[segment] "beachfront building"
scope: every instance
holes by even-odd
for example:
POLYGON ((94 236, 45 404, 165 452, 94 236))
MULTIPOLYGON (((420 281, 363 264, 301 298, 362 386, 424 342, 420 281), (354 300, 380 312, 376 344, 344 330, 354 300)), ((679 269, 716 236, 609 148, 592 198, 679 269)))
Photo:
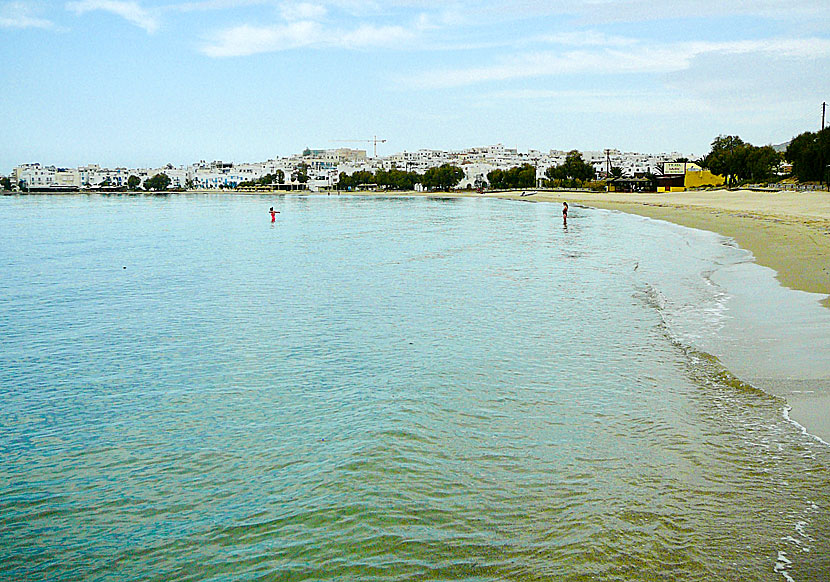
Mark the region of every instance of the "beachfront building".
POLYGON ((234 168, 234 164, 229 162, 215 161, 208 163, 201 161, 191 167, 190 175, 194 187, 200 189, 209 189, 234 188, 238 184, 244 181, 254 178, 255 174, 242 168, 238 170, 234 168))
MULTIPOLYGON (((453 151, 421 149, 413 152, 405 151, 381 158, 369 158, 365 151, 347 148, 313 150, 307 149, 300 154, 253 163, 209 162, 201 161, 188 166, 132 169, 124 168, 106 169, 94 164, 68 169, 38 164, 24 164, 14 169, 12 176, 13 185, 22 182, 32 188, 78 188, 125 187, 131 175, 143 181, 162 172, 170 178, 172 188, 192 188, 205 189, 232 188, 243 182, 254 182, 267 175, 282 175, 284 188, 305 187, 296 180, 292 181, 301 166, 305 164, 309 189, 318 190, 335 187, 341 173, 351 175, 358 171, 397 170, 422 174, 431 168, 451 163, 463 168, 465 176, 459 186, 474 188, 486 186, 488 173, 495 169, 505 170, 529 163, 536 168, 537 184, 544 179, 547 168, 563 164, 569 152, 564 150, 541 151, 532 149, 525 152, 498 144, 453 151)), ((685 157, 681 153, 645 154, 610 150, 610 166, 622 169, 623 175, 631 177, 663 173, 663 165, 685 157)), ((605 175, 609 156, 605 150, 581 152, 584 160, 592 165, 600 176, 605 175)), ((684 174, 682 188, 708 184, 713 178, 703 173, 690 175, 687 187, 684 174)), ((697 171, 690 166, 688 174, 697 171)))
POLYGON ((55 166, 49 166, 45 167, 38 163, 33 164, 25 164, 14 168, 12 174, 14 183, 19 184, 24 189, 47 187, 51 186, 54 182, 56 170, 55 166))
POLYGON ((668 162, 663 165, 662 171, 662 175, 657 177, 657 192, 679 192, 684 191, 689 188, 696 188, 709 186, 714 187, 722 186, 725 182, 725 178, 721 176, 713 174, 709 171, 692 162, 668 162))
POLYGON ((637 176, 633 177, 627 176, 606 179, 606 187, 608 192, 626 192, 630 193, 643 192, 654 192, 656 190, 651 179, 643 176, 637 176))
POLYGON ((79 189, 81 184, 79 174, 76 169, 62 168, 57 168, 56 173, 55 171, 53 186, 60 189, 79 189))
POLYGON ((494 169, 490 164, 481 162, 467 162, 460 166, 465 175, 457 187, 461 189, 477 189, 486 187, 488 184, 487 174, 494 169))

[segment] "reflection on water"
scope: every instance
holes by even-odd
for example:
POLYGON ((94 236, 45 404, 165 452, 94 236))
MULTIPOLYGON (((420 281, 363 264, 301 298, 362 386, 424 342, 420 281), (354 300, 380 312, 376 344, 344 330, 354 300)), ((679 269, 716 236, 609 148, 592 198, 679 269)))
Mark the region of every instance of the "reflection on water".
POLYGON ((626 580, 819 580, 828 570, 828 451, 783 419, 781 401, 742 382, 694 345, 722 328, 728 297, 703 274, 744 259, 741 250, 719 244, 719 238, 622 215, 572 208, 571 224, 559 226, 558 206, 471 199, 456 200, 281 196, 214 196, 149 197, 25 197, 0 200, 0 385, 4 394, 0 417, 0 565, 12 579, 111 580, 327 579, 626 580), (271 205, 282 213, 273 228, 266 210, 271 205))

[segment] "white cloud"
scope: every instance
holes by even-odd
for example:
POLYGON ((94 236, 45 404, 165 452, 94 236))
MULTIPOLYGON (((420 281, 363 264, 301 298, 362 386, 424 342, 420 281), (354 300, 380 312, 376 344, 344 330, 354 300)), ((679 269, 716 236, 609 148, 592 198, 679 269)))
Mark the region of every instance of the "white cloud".
POLYGON ((105 11, 119 16, 152 34, 160 27, 157 18, 149 13, 136 2, 129 0, 80 0, 67 3, 66 8, 80 15, 92 11, 105 11))
POLYGON ((378 27, 363 25, 352 31, 340 31, 327 28, 317 22, 306 20, 281 25, 258 27, 248 25, 238 26, 219 32, 214 40, 204 45, 201 50, 206 56, 217 57, 250 56, 254 54, 283 51, 304 47, 338 47, 352 49, 381 46, 395 46, 414 37, 413 34, 402 27, 395 26, 385 27, 378 27))
POLYGON ((663 91, 621 89, 617 90, 508 90, 482 94, 477 101, 479 107, 492 108, 495 102, 501 104, 505 102, 515 104, 521 100, 525 108, 534 107, 541 111, 549 111, 553 108, 559 113, 569 113, 573 114, 602 112, 603 115, 641 115, 646 108, 650 116, 663 115, 676 115, 680 112, 712 113, 712 108, 704 100, 675 91, 663 91))
POLYGON ((269 3, 269 0, 200 0, 168 5, 165 10, 184 12, 211 11, 214 10, 229 10, 269 3))
POLYGON ((323 40, 322 29, 319 24, 309 21, 303 21, 283 25, 268 27, 259 27, 244 25, 231 28, 218 33, 216 40, 204 46, 201 51, 209 57, 222 57, 245 56, 261 53, 293 49, 318 43, 323 40))
POLYGON ((537 37, 531 40, 547 43, 568 46, 629 46, 636 43, 635 39, 619 36, 609 35, 603 32, 593 31, 590 30, 586 31, 577 31, 565 32, 537 37))
POLYGON ((282 16, 285 20, 292 21, 319 20, 325 17, 327 13, 326 7, 321 5, 308 3, 293 3, 291 4, 284 4, 281 8, 281 12, 282 16))
POLYGON ((488 66, 433 71, 411 76, 402 82, 423 89, 433 89, 457 87, 486 82, 569 74, 606 74, 611 73, 668 72, 688 66, 687 60, 667 49, 658 47, 633 51, 624 51, 605 49, 595 51, 577 50, 558 52, 534 52, 502 59, 497 63, 488 66))
POLYGON ((399 43, 409 41, 414 38, 414 34, 400 26, 389 26, 377 27, 369 25, 363 25, 352 31, 341 34, 338 43, 342 46, 348 48, 359 48, 377 46, 394 46, 399 43))
POLYGON ((619 39, 611 39, 610 46, 582 47, 577 50, 533 52, 504 57, 489 65, 473 67, 436 70, 408 76, 401 83, 423 89, 435 89, 465 86, 485 82, 573 74, 603 75, 625 73, 659 74, 688 70, 694 59, 703 55, 758 54, 766 57, 789 58, 830 58, 830 39, 810 38, 806 39, 779 39, 725 42, 691 42, 667 44, 650 44, 640 41, 633 41, 624 47, 619 39))
MULTIPOLYGON (((720 0, 625 0, 489 0, 476 2, 466 1, 463 5, 465 10, 492 18, 517 19, 562 15, 578 17, 583 21, 595 23, 618 22, 637 22, 686 18, 705 18, 709 20, 738 16, 762 17, 780 21, 789 21, 810 18, 827 22, 827 0, 804 0, 784 6, 780 0, 735 0, 728 2, 720 0)), ((435 2, 435 8, 439 7, 441 3, 435 2)))
POLYGON ((36 17, 31 12, 31 7, 22 2, 7 2, 0 5, 0 28, 20 28, 18 29, 33 28, 50 29, 55 27, 54 23, 48 20, 36 17))
POLYGON ((779 39, 774 39, 739 41, 715 42, 694 42, 682 43, 677 45, 695 56, 709 53, 740 54, 761 53, 792 58, 825 58, 830 56, 830 39, 823 38, 779 39))
POLYGON ((462 11, 457 7, 445 7, 441 10, 435 13, 423 12, 418 15, 416 26, 421 30, 436 30, 452 26, 461 26, 467 24, 469 19, 468 13, 462 11))

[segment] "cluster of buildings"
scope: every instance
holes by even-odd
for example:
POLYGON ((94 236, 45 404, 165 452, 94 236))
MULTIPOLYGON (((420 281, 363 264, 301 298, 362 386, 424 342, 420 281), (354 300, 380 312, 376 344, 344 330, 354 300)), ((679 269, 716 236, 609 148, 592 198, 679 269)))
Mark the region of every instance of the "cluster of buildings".
MULTIPOLYGON (((282 178, 275 186, 287 189, 300 188, 315 191, 335 188, 342 172, 349 175, 362 170, 372 172, 395 169, 419 173, 444 164, 454 164, 466 172, 459 188, 487 186, 487 173, 495 169, 506 169, 527 164, 536 166, 538 180, 544 179, 545 169, 565 163, 568 151, 552 150, 545 153, 537 150, 522 152, 499 145, 453 151, 427 150, 397 153, 386 157, 368 157, 365 150, 345 148, 322 150, 305 149, 302 153, 257 163, 200 162, 184 166, 167 165, 160 168, 103 168, 95 164, 73 168, 27 164, 16 167, 9 178, 13 187, 34 191, 63 191, 128 187, 129 182, 142 184, 149 178, 164 173, 170 180, 170 189, 208 189, 235 188, 238 184, 254 182, 270 174, 282 178)), ((661 174, 665 163, 688 157, 676 152, 656 154, 628 153, 616 150, 582 151, 583 160, 594 166, 599 176, 605 176, 608 168, 621 168, 624 176, 633 177, 648 173, 661 174)))

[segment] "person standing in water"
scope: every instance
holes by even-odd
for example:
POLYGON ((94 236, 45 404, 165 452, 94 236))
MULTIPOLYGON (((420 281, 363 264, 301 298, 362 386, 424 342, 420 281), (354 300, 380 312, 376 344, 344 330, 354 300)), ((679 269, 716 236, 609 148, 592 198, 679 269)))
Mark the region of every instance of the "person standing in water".
POLYGON ((563 219, 564 222, 567 222, 568 209, 568 205, 567 202, 563 202, 563 207, 562 211, 563 219))
POLYGON ((274 223, 276 218, 276 214, 280 212, 279 211, 275 211, 273 207, 271 207, 269 211, 271 216, 271 222, 274 223))

